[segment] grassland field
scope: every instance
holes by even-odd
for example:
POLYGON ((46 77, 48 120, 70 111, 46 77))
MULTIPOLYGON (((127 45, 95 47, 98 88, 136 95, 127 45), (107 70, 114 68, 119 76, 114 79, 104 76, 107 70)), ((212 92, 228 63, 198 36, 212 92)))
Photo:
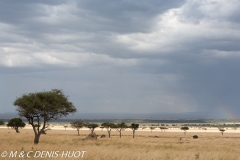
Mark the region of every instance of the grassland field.
POLYGON ((216 129, 209 129, 205 131, 191 128, 184 136, 184 132, 179 129, 170 129, 163 132, 157 129, 152 131, 140 129, 136 131, 135 138, 132 138, 132 131, 128 129, 122 132, 122 138, 119 137, 119 133, 115 130, 111 131, 111 136, 109 139, 106 129, 96 129, 95 132, 98 135, 106 135, 105 139, 98 137, 98 140, 85 140, 86 136, 91 132, 87 129, 80 130, 80 136, 77 135, 77 131, 71 128, 63 128, 63 126, 56 127, 48 131, 46 135, 41 135, 40 143, 36 145, 33 144, 34 135, 33 130, 29 127, 20 130, 20 133, 16 133, 13 129, 1 127, 0 130, 0 159, 47 159, 69 159, 98 160, 193 160, 197 159, 202 160, 240 160, 240 134, 239 130, 226 130, 223 135, 216 129), (192 135, 198 135, 199 139, 193 139, 192 135), (10 157, 10 153, 14 154, 17 150, 17 154, 10 157), (5 158, 2 155, 3 152, 7 154, 5 158), (25 154, 18 157, 21 152, 25 154))

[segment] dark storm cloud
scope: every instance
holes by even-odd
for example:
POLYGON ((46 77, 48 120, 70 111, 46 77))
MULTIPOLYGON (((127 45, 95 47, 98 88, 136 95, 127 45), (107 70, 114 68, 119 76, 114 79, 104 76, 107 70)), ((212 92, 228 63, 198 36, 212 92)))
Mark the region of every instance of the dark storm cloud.
POLYGON ((239 46, 240 38, 239 8, 240 4, 237 0, 188 1, 159 1, 155 0, 145 1, 124 1, 108 1, 104 0, 98 1, 77 1, 73 0, 51 1, 2 1, 0 7, 0 64, 1 84, 2 96, 7 95, 1 102, 0 108, 6 106, 11 107, 15 97, 24 93, 61 88, 67 93, 82 112, 137 112, 141 113, 160 112, 189 112, 206 111, 210 112, 217 111, 222 114, 218 109, 220 105, 227 106, 230 112, 238 112, 237 105, 240 101, 237 97, 240 93, 240 84, 239 70, 240 50, 239 46))
POLYGON ((24 23, 27 23, 27 21, 31 21, 32 19, 47 15, 41 7, 40 9, 40 5, 59 5, 65 2, 66 1, 60 1, 62 0, 56 1, 46 0, 40 1, 22 0, 17 1, 11 0, 7 1, 1 1, 0 4, 1 2, 0 18, 1 22, 13 24, 24 25, 24 23))
MULTIPOLYGON (((143 32, 148 32, 151 28, 154 22, 153 21, 154 17, 160 14, 165 12, 169 9, 181 6, 184 2, 183 0, 177 1, 172 0, 168 1, 159 1, 155 0, 147 1, 130 1, 126 0, 118 1, 109 1, 106 0, 102 1, 81 1, 77 3, 80 8, 86 8, 89 14, 93 14, 99 16, 99 19, 104 21, 101 25, 103 25, 103 29, 107 31, 115 31, 119 33, 143 32)), ((101 29, 102 27, 100 27, 100 31, 101 29)))
MULTIPOLYGON (((41 27, 47 27, 42 29, 46 31, 52 27, 59 32, 60 31, 64 32, 64 28, 67 27, 66 32, 73 31, 96 31, 117 32, 121 33, 138 32, 143 32, 149 30, 152 25, 151 20, 157 15, 163 13, 169 9, 180 6, 184 1, 156 1, 154 0, 146 2, 147 1, 88 1, 83 1, 42 1, 38 2, 34 1, 26 2, 19 1, 15 2, 8 1, 2 2, 1 13, 0 19, 2 22, 19 25, 20 27, 23 26, 27 28, 32 27, 31 29, 41 31, 41 27)), ((54 32, 54 29, 49 31, 54 32)))

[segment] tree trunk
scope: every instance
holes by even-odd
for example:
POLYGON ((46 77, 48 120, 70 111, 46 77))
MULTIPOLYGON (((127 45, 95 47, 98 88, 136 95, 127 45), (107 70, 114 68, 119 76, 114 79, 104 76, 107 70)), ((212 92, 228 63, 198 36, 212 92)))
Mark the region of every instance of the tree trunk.
POLYGON ((120 139, 121 137, 121 130, 120 132, 120 139))
POLYGON ((79 131, 79 129, 77 129, 78 133, 78 136, 80 136, 79 131))
POLYGON ((16 133, 20 133, 18 127, 15 127, 16 133))
POLYGON ((93 134, 94 130, 94 128, 91 128, 93 129, 89 129, 91 130, 91 134, 93 134))
POLYGON ((34 143, 34 144, 38 144, 39 143, 40 135, 42 134, 39 133, 37 134, 35 134, 34 143))
POLYGON ((135 131, 135 130, 133 130, 133 137, 134 139, 135 131))

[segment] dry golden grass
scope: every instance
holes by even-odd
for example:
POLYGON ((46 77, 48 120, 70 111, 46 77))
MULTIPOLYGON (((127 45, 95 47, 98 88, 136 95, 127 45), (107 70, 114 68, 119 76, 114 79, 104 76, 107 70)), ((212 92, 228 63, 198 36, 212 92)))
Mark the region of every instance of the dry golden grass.
MULTIPOLYGON (((4 151, 10 152, 11 151, 23 151, 27 152, 32 151, 59 151, 60 153, 63 151, 87 151, 82 158, 35 158, 38 159, 73 159, 96 160, 173 160, 192 160, 196 159, 207 160, 235 160, 240 159, 240 135, 231 133, 225 133, 222 137, 221 133, 196 133, 200 137, 197 139, 193 139, 192 137, 194 133, 188 133, 184 136, 183 132, 170 133, 166 132, 152 132, 137 131, 134 140, 132 137, 132 132, 128 131, 122 131, 122 138, 119 138, 118 132, 112 130, 111 138, 98 138, 98 140, 83 140, 89 133, 89 131, 80 131, 81 136, 77 136, 77 131, 63 130, 49 130, 46 135, 41 135, 40 142, 37 146, 33 144, 33 131, 28 129, 22 129, 18 135, 13 129, 0 129, 0 154, 4 151)), ((100 135, 104 134, 107 136, 107 131, 96 131, 96 134, 100 135)), ((25 156, 24 158, 4 158, 7 159, 30 159, 25 156)), ((1 156, 0 159, 4 159, 1 156)))

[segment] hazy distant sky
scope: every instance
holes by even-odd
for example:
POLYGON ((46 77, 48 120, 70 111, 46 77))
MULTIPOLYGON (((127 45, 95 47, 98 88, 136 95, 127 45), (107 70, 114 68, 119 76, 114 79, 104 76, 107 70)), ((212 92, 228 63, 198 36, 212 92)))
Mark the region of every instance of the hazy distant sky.
POLYGON ((78 113, 167 113, 200 112, 216 113, 220 115, 229 117, 240 116, 240 0, 234 0, 91 0, 43 0, 39 1, 27 0, 0 0, 0 81, 1 85, 0 106, 0 112, 16 112, 13 103, 15 99, 25 93, 50 90, 54 88, 62 89, 78 109, 78 113))

